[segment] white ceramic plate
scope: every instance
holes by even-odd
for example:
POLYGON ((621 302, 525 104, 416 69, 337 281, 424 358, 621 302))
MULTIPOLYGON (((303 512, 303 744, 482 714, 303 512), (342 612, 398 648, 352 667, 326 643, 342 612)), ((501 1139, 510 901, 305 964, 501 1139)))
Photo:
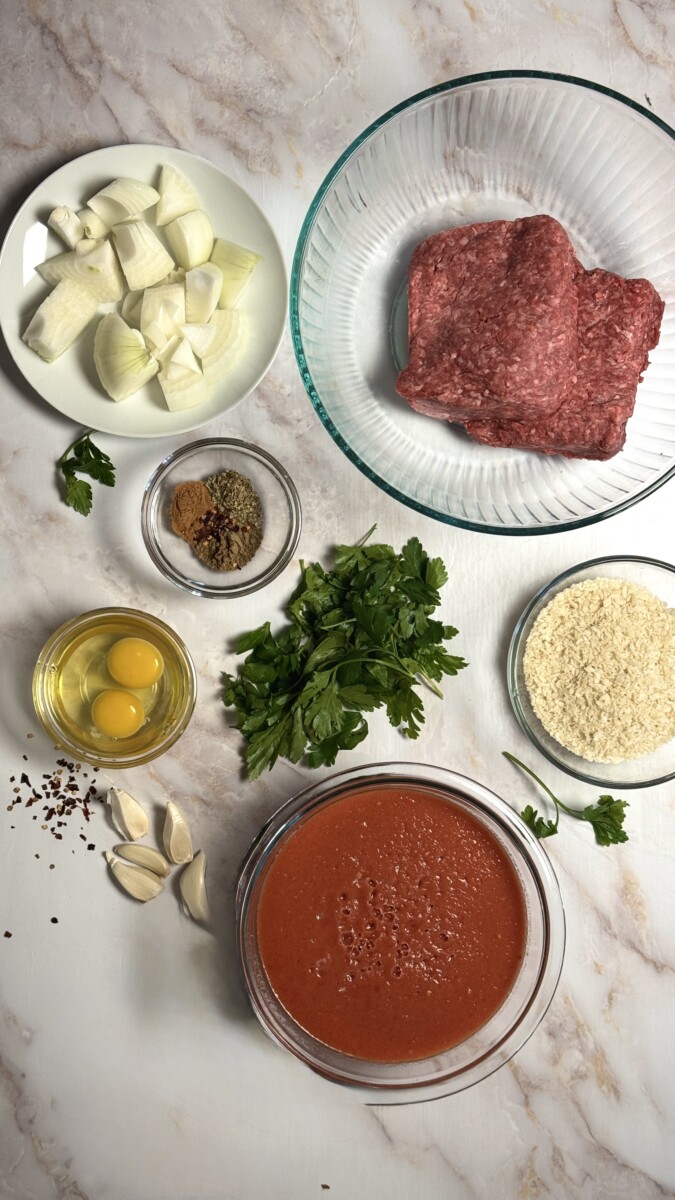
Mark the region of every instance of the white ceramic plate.
MULTIPOLYGON (((49 404, 78 423, 103 432, 136 437, 154 437, 185 432, 203 426, 244 399, 264 376, 276 354, 285 326, 287 306, 287 277, 279 245, 264 215, 244 190, 210 162, 181 150, 151 145, 126 145, 96 150, 64 165, 42 182, 20 208, 10 227, 0 254, 0 326, 12 358, 28 382, 49 404), (50 290, 35 270, 39 262, 68 248, 45 225, 51 210, 64 203, 78 211, 97 190, 118 176, 129 176, 156 185, 162 164, 173 164, 194 185, 212 222, 215 235, 243 245, 263 256, 238 304, 250 319, 247 343, 230 373, 214 388, 208 401, 191 409, 169 413, 156 379, 122 402, 114 403, 102 390, 93 363, 94 320, 72 347, 53 363, 47 364, 20 340, 33 311, 50 290)), ((102 306, 101 313, 119 306, 102 306)))

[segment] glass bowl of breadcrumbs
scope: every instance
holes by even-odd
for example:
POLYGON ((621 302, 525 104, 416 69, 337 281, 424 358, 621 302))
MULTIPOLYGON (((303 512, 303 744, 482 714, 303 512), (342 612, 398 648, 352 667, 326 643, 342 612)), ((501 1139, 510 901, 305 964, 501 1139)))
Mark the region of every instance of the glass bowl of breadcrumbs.
POLYGON ((560 769, 582 781, 606 788, 643 788, 675 779, 675 565, 639 556, 610 556, 593 559, 568 569, 541 588, 526 607, 515 628, 509 650, 507 671, 510 696, 519 724, 537 749, 560 769))

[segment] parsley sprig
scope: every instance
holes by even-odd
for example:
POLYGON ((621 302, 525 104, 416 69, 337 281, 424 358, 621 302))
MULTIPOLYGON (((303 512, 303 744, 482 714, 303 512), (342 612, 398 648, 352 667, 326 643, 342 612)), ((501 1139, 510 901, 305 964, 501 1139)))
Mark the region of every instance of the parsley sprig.
POLYGON ((597 803, 581 809, 569 807, 557 798, 542 780, 526 765, 508 752, 502 751, 503 755, 513 764, 528 774, 543 790, 555 805, 556 813, 555 820, 546 820, 530 804, 519 814, 523 820, 539 839, 557 834, 560 810, 574 818, 588 822, 592 825, 597 843, 603 846, 622 843, 628 840, 628 836, 622 827, 628 802, 614 798, 610 795, 601 795, 597 803))
POLYGON ((438 683, 444 675, 454 675, 467 665, 462 658, 450 655, 442 643, 455 637, 458 630, 430 617, 440 602, 439 589, 449 578, 441 558, 429 558, 417 538, 410 539, 399 554, 386 544, 366 544, 375 526, 356 545, 336 547, 334 569, 328 571, 319 563, 301 564, 302 580, 285 611, 290 623, 273 636, 269 622, 237 639, 236 653, 249 653, 236 676, 224 675, 224 704, 237 710, 237 724, 246 740, 247 776, 253 780, 282 756, 295 763, 305 757, 309 766, 333 765, 339 750, 355 748, 369 733, 364 713, 385 707, 390 723, 411 739, 417 738, 424 719, 423 702, 414 687, 421 681, 442 697, 438 683))
POLYGON ((115 483, 115 469, 109 457, 94 445, 89 436, 92 430, 88 429, 78 436, 68 447, 56 464, 65 478, 65 503, 84 516, 88 515, 92 506, 92 489, 90 483, 76 477, 83 474, 106 486, 113 487, 115 483))

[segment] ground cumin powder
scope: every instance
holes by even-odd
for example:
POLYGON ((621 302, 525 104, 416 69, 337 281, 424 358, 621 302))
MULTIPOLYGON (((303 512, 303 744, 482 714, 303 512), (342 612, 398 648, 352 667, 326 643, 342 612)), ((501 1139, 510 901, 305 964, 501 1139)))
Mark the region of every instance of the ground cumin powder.
POLYGON ((581 758, 597 762, 619 762, 649 754, 675 736, 675 611, 642 586, 616 579, 598 578, 575 584, 560 592, 538 615, 527 640, 524 655, 525 681, 535 713, 552 737, 581 758))

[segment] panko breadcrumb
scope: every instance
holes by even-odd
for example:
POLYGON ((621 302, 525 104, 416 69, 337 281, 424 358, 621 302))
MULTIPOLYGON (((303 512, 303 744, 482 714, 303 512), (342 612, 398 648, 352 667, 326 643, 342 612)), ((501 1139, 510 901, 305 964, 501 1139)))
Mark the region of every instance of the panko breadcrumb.
POLYGON ((675 610, 643 587, 620 579, 596 578, 572 585, 555 596, 539 614, 527 639, 524 655, 524 674, 533 709, 550 735, 574 754, 593 762, 620 762, 648 755, 675 736, 675 610))

